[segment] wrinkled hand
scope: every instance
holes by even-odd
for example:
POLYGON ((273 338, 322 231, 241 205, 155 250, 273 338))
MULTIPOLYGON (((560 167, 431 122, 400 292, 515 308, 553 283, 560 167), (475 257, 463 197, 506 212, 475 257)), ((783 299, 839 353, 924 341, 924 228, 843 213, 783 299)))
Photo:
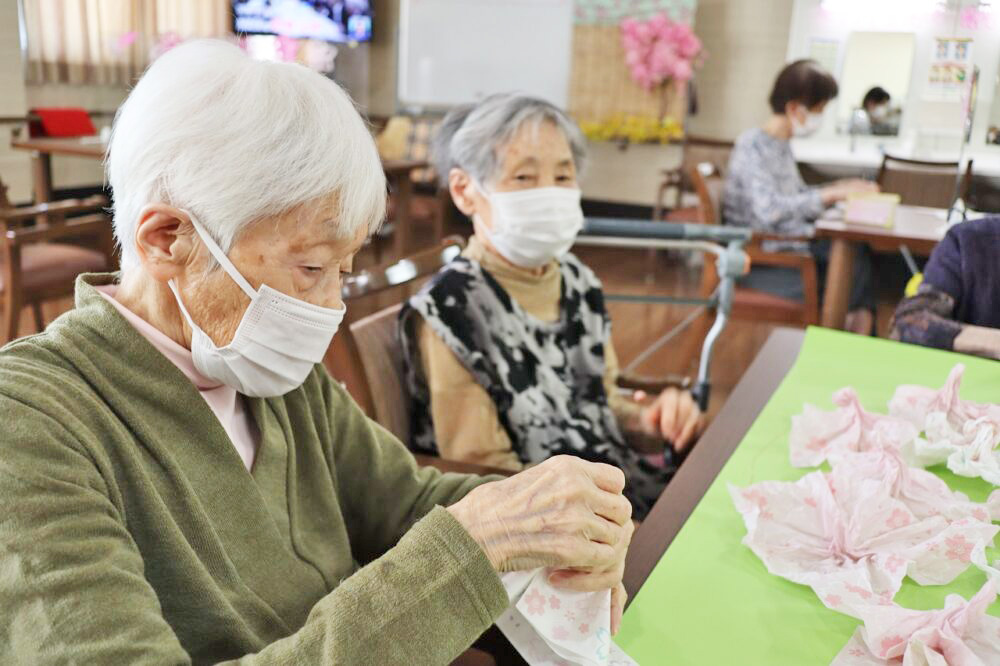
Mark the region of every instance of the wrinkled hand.
MULTIPOLYGON (((640 415, 640 422, 643 432, 647 435, 660 437, 671 442, 675 451, 679 453, 686 449, 703 427, 703 415, 690 392, 670 386, 658 395, 651 405, 644 407, 640 415)), ((647 396, 642 391, 636 392, 635 399, 641 403, 647 396)))
POLYGON ((553 585, 588 591, 614 588, 621 582, 625 556, 634 527, 631 519, 631 505, 622 494, 625 480, 622 471, 610 465, 587 462, 573 456, 556 456, 509 478, 479 486, 448 509, 483 549, 495 569, 502 572, 548 567, 556 570, 549 575, 553 585))

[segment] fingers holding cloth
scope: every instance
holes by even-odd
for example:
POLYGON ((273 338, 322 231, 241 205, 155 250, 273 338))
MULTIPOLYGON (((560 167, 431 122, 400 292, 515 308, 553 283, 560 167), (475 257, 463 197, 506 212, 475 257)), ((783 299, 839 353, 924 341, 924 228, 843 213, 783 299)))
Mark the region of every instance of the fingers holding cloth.
POLYGON ((551 592, 546 606, 532 593, 549 586, 575 598, 594 595, 603 599, 605 620, 612 632, 618 630, 626 592, 621 584, 626 553, 634 531, 630 503, 622 494, 625 484, 624 474, 618 468, 569 456, 557 456, 507 479, 480 486, 448 509, 480 545, 498 573, 525 572, 504 580, 510 595, 519 599, 514 605, 531 602, 524 610, 540 618, 543 613, 560 610, 562 594, 551 592))
POLYGON ((622 581, 625 557, 634 529, 629 502, 622 496, 625 480, 620 469, 561 455, 503 481, 482 485, 450 509, 482 547, 500 575, 512 604, 495 623, 529 664, 563 661, 579 664, 633 663, 610 639, 619 629, 627 596, 622 581))

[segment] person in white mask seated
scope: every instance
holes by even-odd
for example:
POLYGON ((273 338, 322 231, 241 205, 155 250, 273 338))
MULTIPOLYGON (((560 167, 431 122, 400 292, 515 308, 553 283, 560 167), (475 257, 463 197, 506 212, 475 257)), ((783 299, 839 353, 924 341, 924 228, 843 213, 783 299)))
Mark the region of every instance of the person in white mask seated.
POLYGON ((583 223, 578 175, 584 163, 585 142, 578 127, 562 111, 545 101, 515 94, 501 94, 452 111, 445 117, 435 143, 435 163, 458 209, 472 219, 474 234, 462 256, 449 264, 403 307, 400 322, 413 425, 412 447, 446 457, 517 470, 564 453, 611 464, 626 472, 626 493, 638 518, 645 516, 673 474, 676 456, 694 441, 703 420, 691 393, 671 388, 643 404, 620 396, 615 387, 618 367, 601 286, 595 274, 569 251, 583 223), (666 453, 653 463, 643 453, 666 453))
POLYGON ((464 652, 510 605, 499 572, 551 567, 550 582, 573 589, 612 590, 612 628, 618 623, 625 594, 620 584, 632 523, 619 469, 564 456, 506 479, 450 474, 417 466, 405 446, 371 421, 319 363, 344 315, 340 277, 386 211, 386 182, 373 139, 349 97, 330 79, 297 64, 258 62, 226 42, 194 41, 177 47, 153 62, 117 113, 106 166, 114 195, 114 230, 122 252, 122 273, 82 275, 77 281, 76 308, 53 322, 44 333, 10 343, 0 356, 0 663, 169 664, 447 664, 464 652))
POLYGON ((891 108, 891 96, 885 89, 879 86, 875 86, 866 92, 861 103, 861 109, 866 123, 856 129, 856 133, 867 133, 875 135, 898 135, 899 114, 891 108))
MULTIPOLYGON (((812 60, 800 60, 787 65, 776 78, 769 100, 771 114, 763 126, 745 131, 735 142, 726 173, 722 202, 722 216, 725 224, 748 227, 764 234, 802 238, 812 236, 814 223, 826 209, 856 193, 878 192, 877 184, 861 179, 847 179, 820 186, 807 186, 800 173, 790 145, 791 138, 806 138, 816 133, 822 126, 824 108, 838 93, 838 86, 833 77, 812 60)), ((848 329, 868 335, 874 324, 874 293, 872 283, 870 253, 861 248, 855 261, 855 273, 848 317, 848 329)), ((743 286, 769 292, 787 298, 800 300, 804 297, 798 269, 766 266, 755 268, 739 282, 743 286)), ((825 275, 830 251, 827 241, 777 240, 764 241, 766 251, 811 251, 817 261, 821 284, 825 275)))

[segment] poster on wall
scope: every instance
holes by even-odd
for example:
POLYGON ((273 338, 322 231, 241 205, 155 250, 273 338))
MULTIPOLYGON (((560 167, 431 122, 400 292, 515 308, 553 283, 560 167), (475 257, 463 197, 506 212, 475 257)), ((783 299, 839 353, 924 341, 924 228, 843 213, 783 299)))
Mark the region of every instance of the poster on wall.
POLYGON ((949 102, 958 102, 962 101, 973 70, 973 42, 972 38, 939 37, 934 40, 931 60, 924 97, 926 101, 949 102))

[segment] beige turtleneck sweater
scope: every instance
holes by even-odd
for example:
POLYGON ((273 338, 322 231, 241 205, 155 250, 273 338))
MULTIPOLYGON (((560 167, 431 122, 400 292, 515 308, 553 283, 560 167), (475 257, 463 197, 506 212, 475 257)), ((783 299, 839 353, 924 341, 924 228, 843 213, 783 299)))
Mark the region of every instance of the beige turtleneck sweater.
MULTIPOLYGON (((439 451, 443 458, 487 465, 519 471, 524 466, 512 449, 510 439, 499 420, 496 407, 486 391, 474 378, 445 343, 421 318, 417 316, 415 325, 423 372, 430 390, 432 419, 439 451)), ((476 237, 472 237, 463 255, 480 263, 527 313, 545 322, 555 322, 560 315, 561 276, 557 261, 553 260, 539 273, 512 265, 487 249, 476 237)), ((605 365, 604 382, 612 410, 623 426, 637 417, 640 406, 619 394, 615 387, 619 369, 613 343, 605 346, 605 365)))

